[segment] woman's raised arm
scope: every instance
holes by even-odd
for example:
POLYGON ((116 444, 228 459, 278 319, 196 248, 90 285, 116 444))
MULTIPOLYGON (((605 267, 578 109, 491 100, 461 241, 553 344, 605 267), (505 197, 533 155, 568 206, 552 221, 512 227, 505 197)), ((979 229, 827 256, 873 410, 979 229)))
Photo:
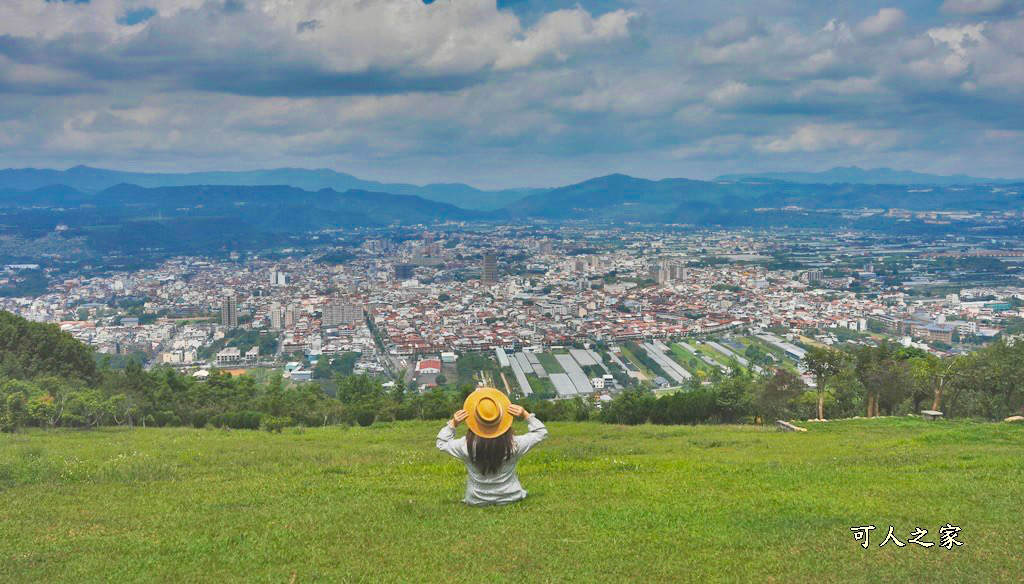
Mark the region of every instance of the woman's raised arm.
POLYGON ((464 461, 468 459, 468 454, 465 439, 455 439, 455 428, 468 417, 468 413, 460 409, 453 416, 442 428, 437 435, 436 443, 436 447, 440 450, 454 457, 464 461))

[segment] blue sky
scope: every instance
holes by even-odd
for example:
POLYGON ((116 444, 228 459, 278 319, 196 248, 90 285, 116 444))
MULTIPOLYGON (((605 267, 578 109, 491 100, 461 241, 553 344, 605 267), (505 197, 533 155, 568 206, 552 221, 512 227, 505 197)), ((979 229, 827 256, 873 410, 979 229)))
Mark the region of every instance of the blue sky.
POLYGON ((1024 0, 922 0, 902 2, 603 0, 275 0, 0 0, 0 166, 67 167, 78 163, 134 170, 209 170, 288 166, 327 167, 374 179, 423 183, 461 181, 484 187, 560 185, 614 171, 654 178, 677 176, 707 178, 732 171, 819 170, 838 165, 887 166, 927 172, 1001 176, 1024 176, 1024 0))

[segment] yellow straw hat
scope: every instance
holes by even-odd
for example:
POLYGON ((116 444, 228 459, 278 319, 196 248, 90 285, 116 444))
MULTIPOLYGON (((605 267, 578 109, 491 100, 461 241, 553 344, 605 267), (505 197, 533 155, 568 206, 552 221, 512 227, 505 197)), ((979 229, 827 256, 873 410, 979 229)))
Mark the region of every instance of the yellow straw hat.
POLYGON ((512 425, 513 419, 507 410, 511 403, 508 397, 502 392, 493 388, 478 388, 466 398, 463 408, 468 414, 466 422, 472 432, 482 438, 495 438, 505 433, 512 425))

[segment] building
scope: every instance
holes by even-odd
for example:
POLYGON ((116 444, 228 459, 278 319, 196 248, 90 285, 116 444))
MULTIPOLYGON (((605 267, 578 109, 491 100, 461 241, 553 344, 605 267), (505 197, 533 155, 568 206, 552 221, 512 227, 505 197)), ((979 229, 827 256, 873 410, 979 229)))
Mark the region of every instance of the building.
POLYGON ((216 362, 218 366, 227 364, 238 363, 241 359, 241 352, 239 348, 235 347, 227 347, 216 354, 216 362))
POLYGON ((394 276, 396 280, 408 280, 414 278, 414 266, 411 264, 395 264, 394 269, 394 276))
POLYGON ((940 341, 948 344, 952 342, 952 334, 957 329, 953 325, 941 324, 928 324, 921 326, 919 325, 912 327, 913 335, 931 341, 940 341))
POLYGON ((283 321, 284 317, 282 308, 279 303, 272 303, 269 309, 270 328, 273 330, 281 330, 283 327, 283 321))
POLYGON ((364 312, 363 307, 355 304, 338 302, 333 302, 324 306, 323 311, 323 317, 322 321, 324 326, 336 326, 341 324, 352 325, 362 322, 364 318, 364 312))
POLYGON ((424 359, 417 362, 416 369, 417 375, 428 374, 439 374, 441 370, 441 363, 440 359, 424 359))
POLYGON ((493 251, 489 251, 483 253, 483 261, 481 282, 488 285, 497 283, 498 279, 498 274, 496 256, 493 251))
POLYGON ((237 328, 238 324, 237 305, 237 298, 232 294, 223 298, 221 306, 221 313, 220 315, 221 325, 228 328, 237 328))
POLYGON ((286 273, 275 270, 270 272, 270 282, 272 286, 282 286, 287 285, 288 281, 288 277, 286 273))

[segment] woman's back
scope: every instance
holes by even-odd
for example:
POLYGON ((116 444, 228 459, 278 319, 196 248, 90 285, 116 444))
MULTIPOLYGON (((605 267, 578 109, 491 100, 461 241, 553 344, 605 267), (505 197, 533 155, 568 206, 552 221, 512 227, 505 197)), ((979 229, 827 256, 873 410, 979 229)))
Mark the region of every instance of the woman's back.
POLYGON ((547 430, 543 423, 534 416, 523 411, 529 432, 521 436, 514 436, 512 449, 507 458, 492 472, 483 472, 478 464, 473 461, 466 437, 455 439, 455 426, 458 422, 455 418, 441 429, 437 436, 436 444, 438 449, 460 460, 465 464, 468 476, 464 502, 473 505, 503 504, 520 500, 526 497, 527 491, 522 487, 517 475, 516 468, 519 459, 534 446, 547 436, 547 430))

